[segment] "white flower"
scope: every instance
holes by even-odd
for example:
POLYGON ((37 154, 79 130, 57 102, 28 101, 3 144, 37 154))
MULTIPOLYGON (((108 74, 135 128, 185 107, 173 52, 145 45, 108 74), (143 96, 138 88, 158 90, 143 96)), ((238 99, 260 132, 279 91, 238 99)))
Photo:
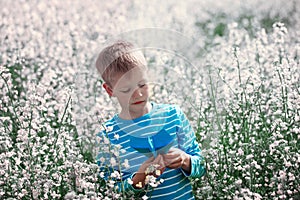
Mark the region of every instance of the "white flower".
POLYGON ((100 172, 100 177, 103 178, 105 177, 104 172, 100 172))
POLYGON ((281 180, 285 180, 286 178, 286 172, 282 170, 281 171, 280 169, 279 174, 281 180))
POLYGON ((132 185, 133 183, 132 179, 128 178, 127 180, 128 184, 132 185))
POLYGON ((18 158, 15 158, 16 165, 20 165, 21 164, 21 160, 20 157, 16 157, 18 158))
POLYGON ((117 164, 116 160, 113 156, 110 160, 110 164, 113 166, 116 166, 117 164))
POLYGON ((241 185, 242 184, 242 180, 238 179, 240 180, 235 181, 236 186, 237 185, 241 185))
POLYGON ((123 154, 127 151, 125 149, 121 149, 120 152, 120 153, 124 153, 123 154))
POLYGON ((142 183, 140 182, 136 184, 137 189, 138 188, 142 188, 142 183))
POLYGON ((102 163, 106 162, 105 161, 105 158, 103 157, 102 157, 98 160, 102 163))
POLYGON ((238 155, 240 155, 240 156, 244 155, 244 151, 240 148, 238 150, 238 155))
POLYGON ((120 136, 118 134, 114 134, 114 138, 117 140, 119 140, 120 136))
POLYGON ((107 180, 107 184, 110 188, 114 188, 115 184, 114 186, 115 182, 114 180, 109 180, 108 182, 107 180))
POLYGON ((119 179, 120 177, 120 173, 117 171, 113 171, 115 172, 111 173, 111 177, 114 178, 115 178, 119 179))
POLYGON ((125 168, 129 168, 130 167, 128 159, 125 159, 123 163, 122 164, 125 168))
POLYGON ((65 199, 70 199, 70 200, 75 198, 76 195, 74 191, 71 191, 65 195, 65 199))
POLYGON ((107 132, 111 132, 113 130, 113 126, 106 126, 106 130, 107 132))
POLYGON ((109 144, 110 143, 108 138, 106 137, 104 137, 104 144, 109 144))

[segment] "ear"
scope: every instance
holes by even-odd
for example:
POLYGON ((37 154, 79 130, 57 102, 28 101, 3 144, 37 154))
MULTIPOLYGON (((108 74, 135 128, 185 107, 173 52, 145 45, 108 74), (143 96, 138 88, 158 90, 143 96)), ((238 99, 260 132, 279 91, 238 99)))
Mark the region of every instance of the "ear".
POLYGON ((105 90, 106 90, 107 94, 111 97, 113 96, 113 91, 110 86, 106 83, 105 83, 102 85, 105 90))

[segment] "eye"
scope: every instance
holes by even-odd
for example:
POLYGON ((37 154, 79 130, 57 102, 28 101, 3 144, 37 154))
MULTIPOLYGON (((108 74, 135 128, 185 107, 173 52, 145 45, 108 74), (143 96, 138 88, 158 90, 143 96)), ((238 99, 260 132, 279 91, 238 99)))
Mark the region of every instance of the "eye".
POLYGON ((145 84, 147 83, 141 83, 137 85, 141 88, 142 88, 147 85, 145 84))
POLYGON ((126 93, 130 92, 130 88, 126 89, 122 89, 121 91, 122 93, 126 93))

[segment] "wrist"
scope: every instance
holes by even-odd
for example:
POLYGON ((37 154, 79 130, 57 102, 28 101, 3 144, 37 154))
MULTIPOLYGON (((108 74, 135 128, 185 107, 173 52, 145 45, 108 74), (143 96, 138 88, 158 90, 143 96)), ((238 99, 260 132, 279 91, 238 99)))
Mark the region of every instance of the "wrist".
POLYGON ((186 155, 186 156, 182 164, 181 168, 185 171, 189 173, 191 172, 191 156, 187 154, 186 155))

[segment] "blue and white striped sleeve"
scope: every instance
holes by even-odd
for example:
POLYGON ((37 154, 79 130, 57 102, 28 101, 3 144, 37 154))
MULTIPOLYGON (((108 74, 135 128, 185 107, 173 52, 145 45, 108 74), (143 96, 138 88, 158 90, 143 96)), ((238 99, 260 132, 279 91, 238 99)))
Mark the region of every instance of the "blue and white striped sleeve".
POLYGON ((203 176, 204 175, 206 171, 204 163, 204 159, 201 153, 198 142, 196 141, 196 137, 192 127, 191 126, 186 116, 178 106, 177 109, 178 116, 180 120, 180 127, 177 134, 178 136, 178 140, 179 148, 184 151, 191 156, 191 173, 189 174, 182 170, 183 174, 190 177, 194 178, 198 177, 198 178, 203 176))

